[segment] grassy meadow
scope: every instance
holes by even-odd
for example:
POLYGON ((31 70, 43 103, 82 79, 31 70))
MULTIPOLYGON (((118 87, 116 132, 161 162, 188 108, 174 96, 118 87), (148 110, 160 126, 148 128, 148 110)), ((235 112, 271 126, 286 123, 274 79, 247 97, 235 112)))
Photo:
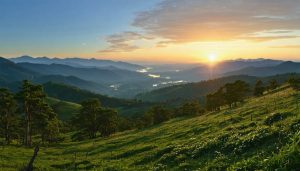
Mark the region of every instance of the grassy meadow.
MULTIPOLYGON (((296 170, 300 168, 300 93, 288 88, 282 88, 258 98, 251 98, 246 100, 243 104, 239 104, 235 109, 224 108, 218 112, 207 113, 201 116, 188 118, 176 118, 164 123, 140 130, 135 130, 123 132, 115 134, 108 138, 100 138, 77 142, 71 142, 71 134, 66 134, 64 142, 55 145, 47 146, 41 146, 40 150, 34 165, 36 170, 275 170, 276 167, 280 170, 296 170)), ((0 147, 0 168, 6 171, 19 169, 27 163, 32 155, 34 149, 21 147, 15 141, 14 145, 0 147)))

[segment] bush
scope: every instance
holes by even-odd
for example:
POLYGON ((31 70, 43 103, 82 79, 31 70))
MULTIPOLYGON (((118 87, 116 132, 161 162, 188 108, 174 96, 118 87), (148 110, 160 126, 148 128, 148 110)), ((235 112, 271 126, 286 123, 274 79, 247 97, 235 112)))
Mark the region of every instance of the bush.
POLYGON ((265 125, 269 125, 269 126, 276 122, 280 121, 284 119, 289 115, 291 114, 289 113, 274 113, 272 114, 265 119, 264 122, 265 125))

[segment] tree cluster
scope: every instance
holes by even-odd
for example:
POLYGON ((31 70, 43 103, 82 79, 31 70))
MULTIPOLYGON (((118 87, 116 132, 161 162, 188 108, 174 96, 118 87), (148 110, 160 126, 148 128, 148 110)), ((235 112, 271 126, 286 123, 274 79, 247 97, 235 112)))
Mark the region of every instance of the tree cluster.
POLYGON ((300 90, 300 78, 291 77, 288 81, 288 82, 292 88, 296 90, 300 90))
POLYGON ((56 141, 59 136, 59 128, 60 122, 57 118, 56 113, 52 109, 45 101, 46 96, 43 90, 43 86, 31 84, 28 80, 23 81, 23 82, 19 92, 16 94, 11 93, 8 89, 0 89, 0 136, 5 138, 5 142, 8 144, 14 139, 19 139, 24 145, 28 146, 32 146, 32 136, 39 136, 42 142, 51 142, 56 141))
POLYGON ((136 127, 140 128, 142 127, 146 127, 162 123, 163 122, 167 121, 173 118, 180 117, 191 116, 195 116, 203 114, 205 112, 204 107, 203 109, 198 101, 190 101, 184 103, 180 106, 178 108, 170 109, 167 108, 161 105, 158 105, 151 108, 146 112, 144 114, 141 119, 137 120, 136 121, 136 127))
POLYGON ((246 82, 238 80, 233 83, 228 83, 223 86, 216 91, 215 93, 209 94, 206 97, 206 109, 210 111, 216 111, 220 110, 220 107, 224 105, 228 105, 229 107, 233 107, 237 105, 238 102, 243 102, 250 90, 249 86, 246 82))
POLYGON ((82 106, 80 111, 78 115, 77 114, 73 120, 73 122, 80 131, 80 133, 86 135, 90 138, 96 138, 98 133, 103 137, 106 137, 117 131, 118 125, 118 115, 116 110, 102 107, 100 101, 97 99, 88 99, 90 100, 86 100, 81 103, 82 106))

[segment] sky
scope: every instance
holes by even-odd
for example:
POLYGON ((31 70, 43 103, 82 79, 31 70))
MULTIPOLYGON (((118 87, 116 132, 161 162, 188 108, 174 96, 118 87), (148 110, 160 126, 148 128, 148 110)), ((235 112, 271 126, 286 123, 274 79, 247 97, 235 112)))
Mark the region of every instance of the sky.
POLYGON ((9 57, 14 57, 22 55, 58 57, 76 57, 106 59, 129 61, 190 63, 214 60, 220 60, 242 58, 268 58, 290 60, 300 60, 300 0, 162 0, 25 0, 0 0, 0 56, 9 57))

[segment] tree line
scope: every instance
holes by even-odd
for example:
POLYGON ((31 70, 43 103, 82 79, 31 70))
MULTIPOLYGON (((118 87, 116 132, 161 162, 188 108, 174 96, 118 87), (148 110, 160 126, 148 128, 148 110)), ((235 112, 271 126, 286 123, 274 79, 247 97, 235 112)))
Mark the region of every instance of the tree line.
POLYGON ((81 134, 90 138, 95 138, 98 134, 101 136, 106 137, 119 130, 131 129, 129 122, 126 119, 119 116, 116 110, 102 107, 100 101, 97 99, 92 99, 86 100, 81 103, 81 108, 79 113, 75 115, 71 122, 64 122, 58 119, 57 115, 52 108, 46 101, 47 97, 43 89, 43 86, 33 84, 26 80, 24 80, 18 93, 13 93, 7 89, 3 88, 0 88, 0 138, 4 138, 6 144, 10 144, 14 139, 26 146, 32 146, 33 142, 33 136, 36 141, 44 143, 51 143, 60 141, 64 138, 60 135, 65 130, 65 132, 76 132, 75 135, 81 134))

